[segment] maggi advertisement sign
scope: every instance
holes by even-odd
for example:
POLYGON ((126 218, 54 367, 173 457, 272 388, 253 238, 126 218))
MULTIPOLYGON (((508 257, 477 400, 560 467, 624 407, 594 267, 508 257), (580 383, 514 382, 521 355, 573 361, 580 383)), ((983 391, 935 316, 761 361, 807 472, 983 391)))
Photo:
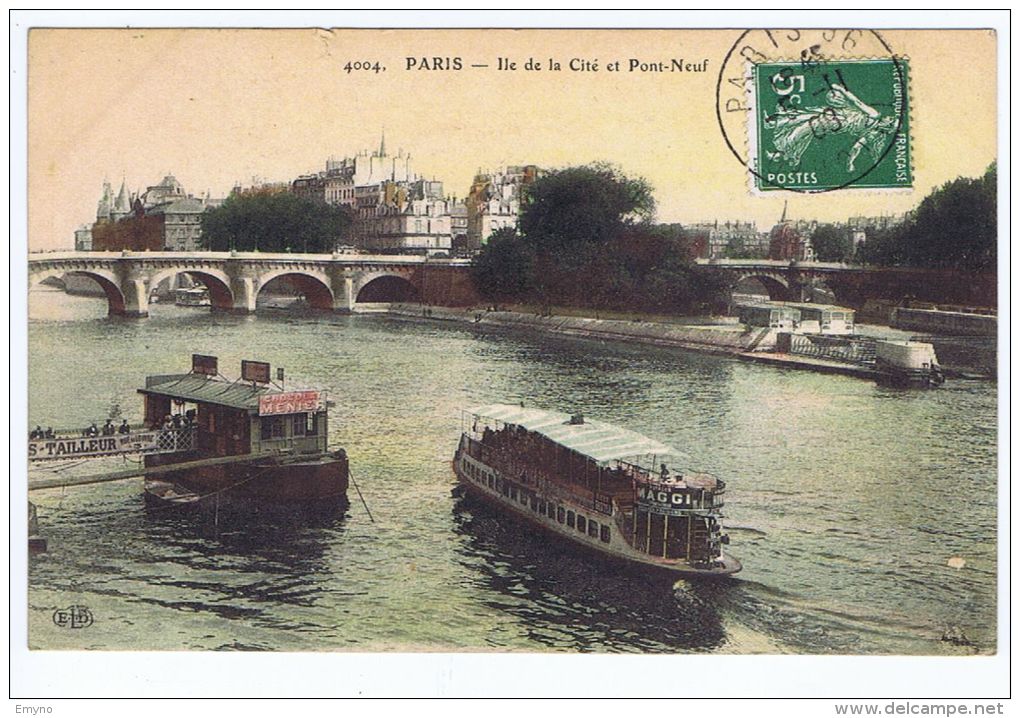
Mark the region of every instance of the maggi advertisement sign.
POLYGON ((263 416, 271 415, 288 414, 307 412, 315 412, 321 408, 321 392, 314 390, 261 395, 259 399, 259 414, 263 416))

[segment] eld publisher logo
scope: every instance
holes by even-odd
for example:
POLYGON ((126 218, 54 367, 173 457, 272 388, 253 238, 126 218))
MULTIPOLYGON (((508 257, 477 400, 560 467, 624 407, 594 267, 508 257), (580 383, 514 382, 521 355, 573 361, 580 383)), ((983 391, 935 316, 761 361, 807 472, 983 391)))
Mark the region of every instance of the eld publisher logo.
POLYGON ((53 612, 53 621, 56 626, 61 628, 80 629, 86 628, 92 625, 94 621, 93 615, 87 607, 80 605, 73 605, 65 609, 58 609, 53 612))

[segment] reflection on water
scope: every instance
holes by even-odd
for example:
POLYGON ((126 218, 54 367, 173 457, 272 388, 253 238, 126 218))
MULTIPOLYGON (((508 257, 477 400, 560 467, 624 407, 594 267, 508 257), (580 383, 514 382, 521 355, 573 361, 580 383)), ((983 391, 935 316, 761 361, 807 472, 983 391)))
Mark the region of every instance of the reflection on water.
POLYGON ((480 573, 490 593, 486 605, 512 614, 528 627, 528 639, 551 648, 584 651, 635 651, 656 652, 706 650, 719 646, 726 638, 715 606, 702 598, 705 582, 679 582, 674 592, 672 580, 637 574, 589 555, 579 556, 562 543, 552 541, 520 521, 506 519, 477 501, 464 497, 455 508, 457 532, 467 537, 461 562, 480 573))
POLYGON ((50 550, 29 563, 30 645, 45 648, 271 650, 510 650, 951 654, 995 651, 996 561, 996 387, 987 381, 951 380, 936 391, 894 391, 852 378, 785 371, 676 350, 547 337, 524 332, 364 316, 277 313, 239 317, 157 303, 146 321, 107 318, 101 301, 33 291, 29 329, 29 420, 32 425, 85 426, 116 411, 134 421, 141 416, 138 389, 145 375, 186 370, 191 352, 218 355, 222 372, 236 376, 241 359, 260 359, 285 368, 289 380, 326 389, 332 402, 329 444, 344 447, 375 521, 352 493, 350 506, 322 514, 209 515, 146 511, 138 480, 32 494, 50 550), (452 497, 451 461, 461 430, 461 410, 481 403, 517 403, 586 414, 645 433, 686 452, 689 467, 718 475, 728 482, 725 523, 744 570, 728 582, 679 582, 674 589, 563 551, 561 546, 452 497), (60 631, 50 620, 55 607, 85 604, 97 618, 87 632, 60 631))

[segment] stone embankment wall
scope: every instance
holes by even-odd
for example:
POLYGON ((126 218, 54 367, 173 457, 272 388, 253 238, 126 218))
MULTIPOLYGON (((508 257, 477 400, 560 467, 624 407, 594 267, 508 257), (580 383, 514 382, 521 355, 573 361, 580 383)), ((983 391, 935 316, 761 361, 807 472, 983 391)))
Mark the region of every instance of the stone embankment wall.
POLYGON ((892 326, 899 329, 955 335, 973 335, 996 336, 998 332, 997 316, 992 315, 974 314, 958 312, 905 308, 897 308, 892 311, 892 326))
POLYGON ((514 312, 402 304, 392 304, 388 310, 391 315, 413 318, 460 322, 486 326, 512 327, 594 339, 624 341, 679 347, 722 353, 736 354, 756 350, 771 350, 775 344, 775 331, 754 329, 749 332, 739 325, 709 326, 694 326, 642 321, 631 321, 564 316, 543 316, 514 312))

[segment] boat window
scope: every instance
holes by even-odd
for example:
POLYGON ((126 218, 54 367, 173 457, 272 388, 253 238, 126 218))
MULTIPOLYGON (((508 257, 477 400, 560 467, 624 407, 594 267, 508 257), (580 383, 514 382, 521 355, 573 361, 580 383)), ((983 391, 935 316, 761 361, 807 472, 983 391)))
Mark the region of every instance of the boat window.
POLYGON ((518 491, 516 486, 512 485, 511 485, 509 494, 510 494, 511 499, 516 500, 517 500, 518 496, 518 491))
POLYGON ((268 440, 275 438, 281 438, 285 436, 284 425, 284 417, 280 416, 273 416, 269 417, 263 417, 261 421, 261 439, 268 440))
POLYGON ((575 515, 573 511, 567 511, 566 516, 566 525, 572 528, 575 526, 575 515))
POLYGON ((600 540, 609 544, 611 536, 611 531, 609 525, 602 525, 600 531, 600 540))
POLYGON ((546 502, 544 501, 538 501, 538 512, 542 514, 546 514, 546 502))
POLYGON ((306 430, 307 416, 306 414, 299 414, 292 417, 292 434, 295 436, 303 436, 306 430))
POLYGON ((582 533, 586 531, 586 517, 579 515, 577 517, 577 529, 582 533))
POLYGON ((588 527, 588 532, 589 536, 593 537, 597 537, 599 534, 599 524, 595 521, 590 521, 588 527))
POLYGON ((565 520, 565 509, 562 507, 557 507, 557 520, 562 524, 565 520))
POLYGON ((531 495, 530 500, 530 507, 532 511, 537 511, 538 503, 537 497, 531 495))

